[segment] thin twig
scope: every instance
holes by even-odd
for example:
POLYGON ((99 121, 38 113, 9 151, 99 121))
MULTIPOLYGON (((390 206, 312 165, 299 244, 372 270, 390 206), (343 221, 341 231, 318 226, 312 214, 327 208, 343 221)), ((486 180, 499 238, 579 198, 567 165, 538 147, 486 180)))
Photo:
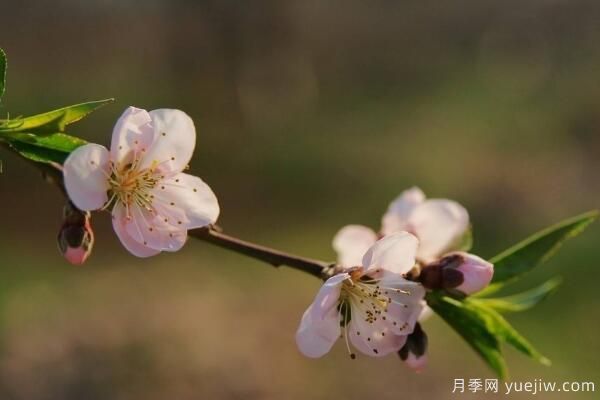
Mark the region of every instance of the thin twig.
POLYGON ((301 257, 239 239, 225 234, 221 232, 213 225, 208 227, 191 230, 187 233, 192 237, 247 256, 267 263, 275 267, 286 266, 306 272, 318 278, 325 279, 329 277, 333 272, 335 264, 325 262, 317 260, 301 257))
MULTIPOLYGON (((203 228, 191 230, 187 233, 192 237, 264 262, 276 267, 283 266, 287 266, 310 274, 321 279, 326 279, 332 275, 335 271, 336 264, 307 258, 291 254, 249 242, 222 233, 219 227, 211 225, 211 226, 203 228)), ((34 162, 28 159, 41 170, 46 181, 52 184, 59 189, 64 196, 68 198, 64 185, 62 174, 62 167, 58 164, 49 164, 34 162)))

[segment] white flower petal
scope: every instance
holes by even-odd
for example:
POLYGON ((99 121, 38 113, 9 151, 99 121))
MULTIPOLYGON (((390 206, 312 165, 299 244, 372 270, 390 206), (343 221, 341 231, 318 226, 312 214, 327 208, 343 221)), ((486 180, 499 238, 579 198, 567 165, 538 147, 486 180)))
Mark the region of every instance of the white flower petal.
POLYGON ((419 238, 420 244, 417 257, 420 261, 427 262, 437 259, 458 242, 465 233, 469 226, 469 217, 466 209, 454 201, 441 199, 430 199, 415 208, 409 218, 409 229, 419 238))
POLYGON ((382 225, 381 232, 383 236, 399 231, 407 230, 407 224, 408 218, 416 206, 422 203, 425 199, 424 193, 417 187, 413 187, 404 191, 392 202, 390 204, 387 211, 382 218, 382 225))
POLYGON ((165 251, 177 251, 182 248, 187 238, 187 231, 183 228, 176 228, 164 221, 164 217, 153 213, 134 205, 130 207, 129 213, 131 217, 126 226, 127 231, 133 239, 148 247, 158 250, 165 251))
POLYGON ((314 301, 305 312, 302 318, 299 328, 296 334, 296 342, 300 351, 307 357, 315 358, 320 357, 327 353, 331 348, 340 335, 340 320, 337 308, 342 282, 349 278, 348 274, 339 274, 327 280, 318 293, 314 301))
POLYGON ((362 262, 364 268, 374 270, 377 272, 397 274, 404 274, 411 270, 415 263, 415 256, 419 242, 416 237, 407 232, 398 232, 387 236, 377 241, 367 252, 364 256, 362 262))
POLYGON ((112 136, 111 147, 111 157, 113 162, 121 164, 131 163, 135 155, 140 155, 150 147, 154 136, 154 131, 150 114, 145 110, 133 107, 128 107, 120 117, 114 127, 112 136))
POLYGON ((404 280, 404 282, 392 284, 381 282, 384 291, 388 291, 387 295, 393 302, 387 306, 386 319, 387 325, 392 332, 399 335, 407 335, 413 332, 414 327, 423 309, 423 299, 425 295, 425 291, 421 284, 404 280), (400 289, 399 293, 389 289, 400 289))
POLYGON ((181 172, 188 164, 192 156, 195 147, 196 139, 196 133, 193 121, 187 114, 180 110, 168 109, 159 109, 150 111, 154 130, 152 144, 144 156, 141 164, 141 168, 149 168, 154 165, 160 164, 160 169, 168 174, 181 172))
POLYGON ((338 254, 338 263, 345 267, 361 266, 363 256, 367 251, 377 240, 377 236, 375 232, 369 228, 361 225, 347 225, 338 231, 333 240, 333 248, 338 254))
POLYGON ((107 193, 109 186, 107 175, 109 170, 109 152, 105 147, 95 144, 87 144, 74 150, 64 162, 63 170, 64 182, 67 193, 72 201, 80 210, 87 211, 99 209, 108 201, 107 193))
POLYGON ((190 229, 203 227, 216 222, 219 215, 220 210, 217 198, 209 186, 199 178, 185 173, 179 173, 160 182, 152 191, 156 203, 162 203, 161 207, 168 210, 175 208, 182 210, 187 218, 183 220, 181 226, 190 229))
POLYGON ((127 220, 125 207, 119 203, 113 209, 113 214, 112 221, 114 230, 125 248, 134 255, 138 257, 149 257, 160 253, 160 250, 154 249, 144 245, 132 237, 127 231, 128 220, 127 220))
POLYGON ((376 357, 381 357, 400 350, 408 338, 404 335, 396 335, 388 329, 384 321, 380 318, 372 324, 365 320, 359 309, 352 307, 352 318, 348 327, 348 333, 351 343, 361 352, 366 355, 376 357))

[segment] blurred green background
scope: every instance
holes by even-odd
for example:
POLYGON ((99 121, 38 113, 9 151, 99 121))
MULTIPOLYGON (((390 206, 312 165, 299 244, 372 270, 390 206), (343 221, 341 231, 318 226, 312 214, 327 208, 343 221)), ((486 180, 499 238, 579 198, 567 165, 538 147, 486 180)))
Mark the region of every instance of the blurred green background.
MULTIPOLYGON (((600 3, 593 1, 284 1, 34 1, 3 3, 0 42, 9 59, 7 91, 0 112, 15 117, 88 100, 115 97, 118 101, 71 128, 71 133, 107 145, 113 124, 126 106, 179 108, 192 115, 198 130, 198 143, 190 171, 203 177, 218 194, 222 208, 221 225, 230 233, 307 256, 332 260, 331 237, 346 223, 362 223, 376 228, 387 205, 401 190, 417 184, 430 196, 456 199, 469 209, 475 233, 475 252, 487 258, 542 227, 599 205, 600 191, 600 3)), ((396 358, 350 360, 341 343, 323 360, 305 359, 295 348, 294 335, 299 319, 320 285, 313 277, 285 268, 279 270, 194 240, 180 252, 142 260, 127 254, 111 231, 108 214, 95 215, 96 248, 87 265, 74 268, 61 259, 55 244, 63 200, 55 189, 43 183, 35 169, 3 150, 3 172, 0 176, 0 253, 0 399, 312 399, 487 398, 491 395, 451 395, 454 378, 484 378, 493 376, 467 345, 436 316, 424 324, 430 338, 429 370, 417 376, 396 358)), ((593 226, 584 235, 568 243, 558 255, 515 287, 529 287, 557 273, 566 278, 559 292, 532 311, 508 318, 555 363, 549 369, 506 349, 513 380, 593 381, 599 386, 599 226, 593 226)), ((554 393, 542 398, 595 398, 593 393, 554 393)))

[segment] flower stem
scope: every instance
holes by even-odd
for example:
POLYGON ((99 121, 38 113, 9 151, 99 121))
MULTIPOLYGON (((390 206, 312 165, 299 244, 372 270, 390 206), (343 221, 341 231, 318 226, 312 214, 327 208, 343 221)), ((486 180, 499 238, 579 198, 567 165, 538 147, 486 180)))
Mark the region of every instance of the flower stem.
POLYGON ((187 233, 192 237, 247 256, 267 263, 275 267, 286 266, 303 271, 321 279, 325 279, 329 277, 333 271, 335 264, 329 263, 323 261, 306 258, 294 255, 246 241, 227 235, 221 232, 214 226, 191 230, 187 233))

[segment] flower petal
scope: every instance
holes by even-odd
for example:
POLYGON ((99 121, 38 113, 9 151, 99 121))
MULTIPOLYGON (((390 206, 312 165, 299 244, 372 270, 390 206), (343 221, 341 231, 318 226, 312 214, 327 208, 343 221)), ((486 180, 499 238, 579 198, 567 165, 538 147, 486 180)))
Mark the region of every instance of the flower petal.
POLYGON ((182 171, 188 164, 192 156, 195 147, 196 139, 196 133, 193 121, 187 114, 180 110, 168 109, 159 109, 150 111, 154 130, 152 144, 144 156, 141 164, 141 168, 149 168, 155 165, 159 164, 161 169, 167 173, 177 173, 182 171))
POLYGON ((218 201, 214 193, 208 185, 199 178, 185 173, 179 173, 160 182, 152 191, 154 198, 154 202, 162 203, 161 208, 172 209, 177 208, 185 213, 186 219, 182 221, 178 221, 182 227, 189 229, 204 227, 217 221, 220 211, 218 201))
POLYGON ((99 209, 105 204, 108 199, 107 193, 109 186, 107 175, 109 170, 109 152, 105 147, 95 144, 87 144, 74 150, 64 162, 63 173, 65 187, 69 197, 72 201, 80 210, 87 211, 99 209))
POLYGON ((140 155, 148 149, 152 143, 154 135, 154 131, 150 114, 145 110, 134 107, 128 107, 120 117, 114 127, 111 142, 111 157, 114 163, 131 163, 135 155, 140 155))
POLYGON ((333 240, 333 248, 338 254, 338 261, 340 265, 347 267, 360 266, 362 263, 362 259, 367 250, 377 241, 377 236, 375 232, 369 228, 361 225, 347 225, 338 231, 333 240))
POLYGON ((407 335, 396 335, 389 329, 381 318, 373 323, 368 323, 365 319, 360 317, 360 311, 352 306, 352 319, 348 326, 348 333, 351 343, 361 352, 366 355, 376 357, 381 357, 400 350, 407 340, 407 335))
POLYGON ((132 238, 145 246, 158 250, 174 252, 180 250, 183 246, 187 238, 187 230, 184 228, 177 228, 170 224, 164 221, 164 217, 135 205, 129 208, 130 217, 126 224, 127 231, 132 238))
POLYGON ((340 274, 329 278, 321 288, 313 302, 305 312, 302 318, 299 329, 296 334, 296 342, 300 351, 307 357, 316 358, 320 357, 327 353, 331 348, 340 335, 340 319, 337 307, 339 299, 342 282, 350 276, 347 274, 340 274))
POLYGON ((385 311, 385 322, 388 327, 394 334, 403 335, 407 335, 413 332, 414 327, 421 314, 424 304, 425 289, 422 285, 416 282, 409 281, 399 276, 388 274, 379 283, 380 288, 383 297, 387 297, 390 301, 385 311))
POLYGON ((367 270, 373 270, 377 272, 397 274, 404 274, 411 270, 415 264, 415 256, 419 242, 416 237, 409 233, 401 231, 387 236, 377 241, 367 252, 364 256, 362 261, 363 267, 367 270))
POLYGON ((160 250, 154 249, 144 245, 135 239, 128 233, 127 228, 128 220, 125 208, 122 204, 118 203, 113 209, 112 214, 112 221, 114 229, 121 242, 127 250, 137 257, 149 257, 160 253, 160 250))
POLYGON ((469 227, 469 217, 466 209, 454 201, 441 199, 430 199, 415 208, 408 219, 409 230, 419 238, 420 243, 417 257, 420 261, 427 262, 431 261, 441 256, 459 241, 469 227))
POLYGON ((398 231, 407 230, 407 222, 410 214, 416 206, 422 203, 425 199, 424 193, 417 187, 413 187, 404 191, 393 201, 390 204, 387 211, 382 218, 382 225, 381 232, 383 236, 388 235, 398 231))

